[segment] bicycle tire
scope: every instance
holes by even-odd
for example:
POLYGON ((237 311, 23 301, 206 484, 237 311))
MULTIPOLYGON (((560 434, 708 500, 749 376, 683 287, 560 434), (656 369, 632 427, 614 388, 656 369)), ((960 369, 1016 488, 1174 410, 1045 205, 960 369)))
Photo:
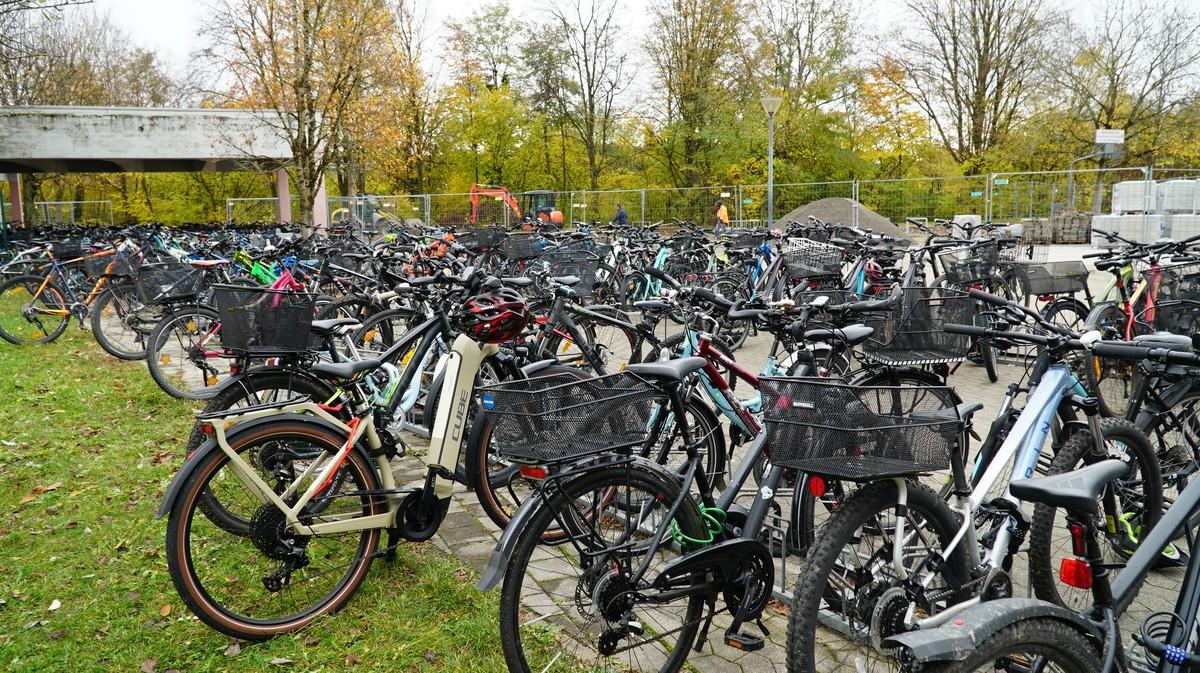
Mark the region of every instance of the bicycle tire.
POLYGON ((1057 671, 1063 673, 1094 673, 1102 668, 1100 657, 1088 638, 1075 627, 1063 621, 1050 618, 1033 618, 1009 624, 976 645, 964 660, 926 664, 920 669, 929 673, 989 673, 1007 668, 998 665, 998 661, 1038 661, 1029 670, 1057 671))
MULTIPOLYGON (((1084 366, 1089 392, 1098 398, 1102 414, 1111 417, 1124 417, 1128 409, 1132 393, 1136 388, 1137 364, 1118 360, 1102 358, 1094 355, 1085 357, 1084 366)), ((1125 330, 1126 316, 1118 305, 1107 305, 1094 317, 1089 317, 1089 327, 1099 330, 1104 339, 1122 340, 1126 337, 1125 330)))
MULTIPOLYGON (((1054 534, 1067 530, 1064 524, 1056 528, 1055 521, 1059 508, 1039 503, 1035 505, 1029 535, 1029 566, 1030 582, 1037 597, 1071 609, 1081 609, 1092 604, 1091 592, 1073 589, 1065 594, 1057 580, 1059 567, 1052 550, 1054 534)), ((1142 536, 1161 520, 1163 506, 1161 477, 1157 457, 1146 435, 1129 422, 1121 419, 1102 419, 1101 424, 1107 448, 1110 437, 1127 447, 1126 453, 1136 465, 1136 473, 1131 474, 1127 486, 1119 492, 1133 492, 1139 488, 1143 499, 1139 506, 1143 514, 1137 521, 1142 536)), ((1082 431, 1076 433, 1062 446, 1052 462, 1048 474, 1060 474, 1078 469, 1082 465, 1113 457, 1111 449, 1096 457, 1093 452, 1091 432, 1082 431)), ((1124 501, 1120 505, 1122 512, 1129 512, 1128 505, 1124 501)))
POLYGON ((98 343, 106 352, 120 359, 133 361, 145 358, 147 340, 161 316, 161 310, 143 304, 137 297, 132 286, 116 287, 110 284, 93 305, 89 316, 92 334, 98 343))
MULTIPOLYGON (((193 338, 220 321, 215 309, 202 305, 190 305, 172 309, 166 313, 153 332, 147 342, 146 362, 152 378, 166 393, 179 399, 204 400, 216 394, 218 384, 231 373, 227 364, 219 371, 208 359, 231 362, 228 358, 206 358, 191 352, 196 347, 193 338), (200 375, 202 386, 193 386, 184 381, 172 380, 174 374, 163 369, 173 363, 177 356, 192 362, 194 368, 200 375), (183 353, 169 353, 177 347, 183 353)), ((184 366, 180 374, 187 376, 193 372, 184 366)))
MULTIPOLYGON (((380 529, 359 531, 357 548, 346 570, 329 591, 313 602, 289 614, 272 618, 263 618, 245 614, 213 597, 212 592, 225 589, 224 584, 242 583, 240 576, 244 571, 254 575, 253 563, 231 565, 232 570, 220 569, 213 582, 207 583, 197 570, 190 537, 194 526, 204 527, 204 517, 196 517, 199 497, 221 468, 231 462, 222 450, 207 455, 186 478, 170 513, 166 535, 167 566, 178 593, 195 615, 208 626, 222 633, 247 640, 264 640, 302 628, 315 619, 338 609, 348 601, 364 580, 379 540, 380 529), (231 582, 224 572, 234 572, 235 582, 231 582)), ((290 419, 270 423, 230 438, 230 446, 240 454, 260 445, 292 439, 311 442, 327 451, 336 452, 345 438, 317 424, 290 419)), ((374 468, 359 450, 351 450, 341 468, 348 471, 350 487, 360 490, 379 489, 374 468)), ((362 515, 381 512, 380 499, 364 495, 355 497, 362 502, 362 515)), ((237 540, 229 545, 240 544, 239 554, 256 549, 252 536, 236 536, 237 540)), ((277 591, 267 590, 268 595, 305 584, 289 582, 277 591)), ((253 579, 237 590, 256 591, 253 579)), ((199 545, 201 552, 226 545, 199 545)), ((229 483, 242 483, 234 475, 229 483)), ((268 528, 261 534, 267 536, 274 533, 268 528)), ((329 553, 323 548, 323 560, 329 553)), ((267 588, 263 579, 259 588, 267 588)), ((268 506, 259 506, 264 512, 268 506)))
MULTIPOLYGON (((833 644, 824 640, 818 645, 817 618, 824 602, 831 613, 844 615, 848 611, 868 614, 879 605, 861 606, 856 603, 852 610, 847 610, 829 584, 832 572, 839 564, 843 549, 855 540, 864 541, 868 536, 860 531, 874 525, 878 533, 870 537, 880 537, 891 530, 888 524, 879 522, 877 517, 896 508, 898 496, 896 484, 889 480, 864 485, 847 498, 815 539, 797 580, 788 625, 788 670, 805 673, 817 673, 816 656, 818 647, 832 648, 833 644)), ((908 482, 908 512, 924 519, 930 527, 927 532, 937 538, 941 551, 959 529, 959 518, 934 491, 924 485, 908 482)), ((962 599, 958 588, 970 576, 962 546, 953 549, 938 573, 949 593, 949 606, 962 599)), ((873 651, 870 642, 851 644, 852 651, 842 655, 826 652, 838 660, 857 661, 867 649, 873 651)), ((894 605, 893 609, 908 609, 906 603, 894 605)), ((916 525, 906 529, 915 534, 916 525)), ((873 597, 879 599, 883 593, 876 592, 873 597)), ((916 563, 915 555, 905 555, 916 563)), ((883 633, 885 637, 896 633, 883 633)))
POLYGON ((45 276, 20 275, 7 279, 0 287, 0 337, 11 344, 38 343, 50 343, 60 337, 65 330, 70 319, 70 315, 35 314, 33 321, 24 315, 23 310, 41 286, 46 283, 37 299, 45 310, 60 310, 68 307, 67 294, 57 282, 45 283, 45 276), (26 334, 22 328, 33 330, 26 334))
MULTIPOLYGON (((634 463, 627 466, 612 466, 588 471, 553 490, 545 503, 531 518, 521 532, 507 567, 501 592, 499 622, 502 651, 509 670, 513 673, 536 673, 545 667, 530 664, 529 658, 544 651, 547 658, 559 656, 587 633, 572 634, 573 638, 553 639, 548 644, 532 638, 528 644, 521 633, 528 610, 540 610, 537 606, 530 607, 520 594, 527 581, 534 586, 533 591, 541 591, 539 567, 530 568, 531 561, 545 563, 533 558, 536 551, 543 550, 551 554, 570 545, 544 546, 542 542, 545 531, 570 512, 577 514, 576 504, 588 502, 589 513, 581 519, 586 524, 601 518, 614 499, 612 494, 623 489, 631 495, 634 487, 649 497, 639 499, 655 511, 681 499, 675 520, 681 533, 693 539, 702 539, 706 535, 698 507, 692 497, 680 493, 681 485, 677 480, 660 475, 634 463), (596 499, 602 501, 597 515, 596 499)), ((674 632, 678 637, 662 650, 653 651, 659 673, 674 673, 684 664, 692 648, 704 610, 704 596, 692 596, 682 608, 681 628, 674 632)), ((547 630, 563 624, 584 609, 578 605, 581 601, 573 596, 554 606, 561 614, 541 612, 555 617, 543 621, 547 630)), ((567 563, 567 568, 574 569, 570 555, 561 554, 552 560, 567 563)), ((699 546, 685 541, 678 549, 686 554, 699 546)), ((674 556, 675 545, 663 544, 658 551, 674 556)), ((593 533, 610 530, 601 524, 591 523, 593 533)), ((692 582, 703 582, 703 572, 692 574, 692 582)), ((589 603, 593 603, 591 595, 575 591, 589 603)), ((647 620, 653 633, 659 623, 647 620)), ((620 670, 643 670, 630 664, 620 670)), ((558 584, 569 585, 572 580, 568 577, 558 584)), ((581 577, 578 586, 584 587, 585 578, 581 577)), ((567 651, 568 661, 576 657, 567 651)), ((617 507, 622 513, 628 509, 617 507)))

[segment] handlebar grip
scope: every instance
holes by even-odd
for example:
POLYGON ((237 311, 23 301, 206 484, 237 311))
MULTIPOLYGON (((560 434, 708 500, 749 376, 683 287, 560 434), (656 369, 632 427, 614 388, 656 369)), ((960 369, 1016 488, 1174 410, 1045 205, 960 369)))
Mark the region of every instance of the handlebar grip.
POLYGON ((958 334, 976 337, 987 337, 989 330, 986 328, 972 325, 956 324, 944 324, 943 328, 947 333, 954 334, 958 334))
POLYGON ((648 267, 642 270, 649 275, 666 283, 673 288, 679 288, 680 284, 673 278, 661 270, 654 267, 648 267))
POLYGON ((969 295, 973 298, 988 303, 999 306, 1006 306, 1011 303, 1008 299, 977 289, 969 289, 969 295))
POLYGON ((1149 359, 1174 364, 1193 366, 1200 365, 1200 354, 1182 351, 1173 351, 1162 348, 1136 346, 1125 343, 1116 343, 1096 342, 1092 348, 1094 354, 1102 356, 1125 360, 1142 360, 1149 359))

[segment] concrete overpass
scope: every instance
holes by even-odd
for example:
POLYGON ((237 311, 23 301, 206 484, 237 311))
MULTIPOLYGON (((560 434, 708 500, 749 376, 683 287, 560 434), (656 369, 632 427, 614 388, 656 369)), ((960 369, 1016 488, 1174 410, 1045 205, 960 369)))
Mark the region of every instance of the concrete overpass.
MULTIPOLYGON (((0 107, 0 172, 7 175, 12 196, 12 211, 20 221, 22 211, 19 174, 41 172, 71 173, 82 172, 165 172, 276 170, 278 204, 276 213, 281 221, 291 221, 289 180, 283 167, 292 160, 291 149, 263 119, 263 115, 250 110, 41 106, 37 107, 0 107)), ((325 190, 323 183, 314 199, 313 224, 322 225, 328 221, 325 190)))

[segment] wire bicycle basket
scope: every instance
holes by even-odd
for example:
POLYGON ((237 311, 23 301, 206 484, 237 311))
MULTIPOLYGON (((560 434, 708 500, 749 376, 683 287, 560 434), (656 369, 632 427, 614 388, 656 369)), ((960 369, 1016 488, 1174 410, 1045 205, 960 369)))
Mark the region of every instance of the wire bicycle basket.
POLYGON ((764 405, 764 419, 772 463, 806 472, 851 481, 861 481, 944 470, 949 467, 951 451, 958 451, 963 425, 954 408, 945 408, 943 400, 950 389, 935 388, 855 386, 820 378, 787 378, 763 377, 760 382, 764 405))
POLYGON ((501 250, 506 259, 513 261, 528 260, 538 258, 549 244, 547 240, 539 234, 525 233, 507 235, 501 245, 501 250))
POLYGON ((589 252, 582 252, 554 250, 544 254, 537 260, 537 264, 543 264, 547 275, 551 277, 572 276, 579 278, 580 282, 572 287, 575 293, 582 298, 592 295, 601 261, 597 256, 589 252))
POLYGON ((1083 261, 1066 261, 1046 263, 1023 263, 1015 266, 1016 275, 1026 296, 1045 296, 1086 291, 1089 273, 1083 261))
POLYGON ((230 351, 252 355, 279 355, 304 352, 310 349, 310 335, 315 306, 316 295, 311 293, 228 285, 214 285, 213 298, 221 323, 220 336, 223 346, 230 351))
POLYGON ((663 409, 654 403, 659 392, 654 386, 632 373, 623 373, 583 380, 568 374, 509 381, 482 388, 480 392, 481 406, 493 420, 493 440, 501 457, 524 463, 548 463, 569 460, 604 452, 621 450, 644 443, 648 438, 655 409, 663 409))
POLYGON ((1137 320, 1151 326, 1156 330, 1188 335, 1196 334, 1200 327, 1200 263, 1192 262, 1145 270, 1144 275, 1150 287, 1146 295, 1153 298, 1153 305, 1149 305, 1143 298, 1137 320))
POLYGON ((65 240, 50 242, 50 251, 55 260, 64 261, 82 257, 85 253, 84 247, 82 241, 78 240, 65 240))
POLYGON ((862 346, 859 357, 889 365, 917 365, 960 362, 965 360, 973 344, 970 336, 946 333, 945 324, 974 324, 974 302, 966 293, 942 288, 903 288, 896 304, 886 315, 867 316, 863 323, 875 330, 862 346))
POLYGON ((940 251, 937 255, 947 281, 952 284, 963 285, 974 283, 997 275, 1000 259, 998 242, 993 239, 961 248, 956 248, 940 251))
POLYGON ((111 255, 93 256, 86 258, 84 262, 85 271, 89 277, 96 278, 103 276, 131 276, 136 274, 141 265, 141 260, 122 251, 118 251, 111 255))
POLYGON ((148 305, 193 299, 199 295, 203 288, 203 271, 173 260, 153 265, 143 264, 136 273, 135 287, 140 301, 148 305))
POLYGON ((783 266, 791 279, 840 274, 844 258, 843 250, 836 246, 807 239, 792 239, 780 252, 783 266))
POLYGON ((454 242, 462 246, 471 252, 476 253, 485 252, 501 244, 506 239, 506 232, 496 227, 486 227, 488 228, 467 229, 454 232, 454 242))

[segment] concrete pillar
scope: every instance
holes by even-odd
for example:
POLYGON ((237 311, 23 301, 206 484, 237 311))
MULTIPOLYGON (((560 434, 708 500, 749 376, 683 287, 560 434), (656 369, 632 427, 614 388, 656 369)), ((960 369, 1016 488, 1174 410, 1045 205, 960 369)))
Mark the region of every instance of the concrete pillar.
POLYGON ((277 217, 280 222, 292 222, 292 213, 290 199, 289 178, 286 170, 280 167, 276 174, 277 209, 277 217))
POLYGON ((328 225, 328 200, 325 179, 322 174, 318 184, 312 209, 313 215, 313 221, 311 224, 314 230, 325 236, 328 225))
POLYGON ((11 218, 16 228, 24 228, 23 199, 22 200, 20 174, 11 174, 8 180, 12 209, 11 218))

